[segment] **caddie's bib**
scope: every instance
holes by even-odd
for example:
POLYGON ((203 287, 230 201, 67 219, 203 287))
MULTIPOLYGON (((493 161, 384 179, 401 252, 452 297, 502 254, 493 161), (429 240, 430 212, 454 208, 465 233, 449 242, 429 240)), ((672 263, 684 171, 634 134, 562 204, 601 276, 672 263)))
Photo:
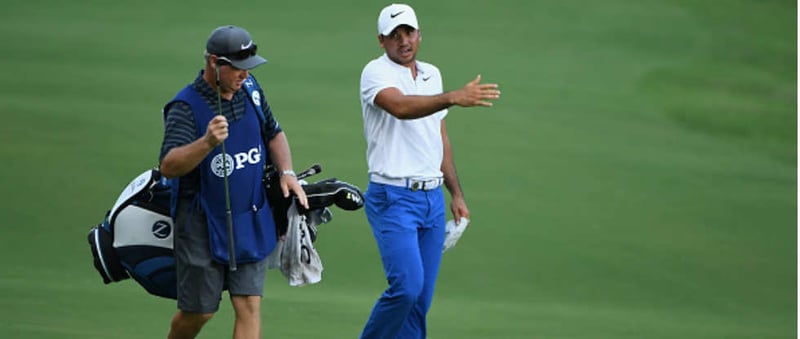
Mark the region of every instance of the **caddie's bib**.
MULTIPOLYGON (((262 181, 265 159, 269 154, 262 139, 260 125, 254 105, 248 101, 243 118, 236 121, 229 121, 229 137, 224 141, 227 154, 223 154, 221 146, 215 147, 212 151, 199 165, 201 176, 200 190, 198 194, 199 201, 207 216, 210 247, 213 258, 220 263, 228 263, 229 257, 225 190, 224 183, 226 167, 229 188, 236 263, 256 262, 263 259, 272 251, 276 243, 275 226, 262 181)), ((173 101, 184 101, 192 107, 198 138, 203 136, 211 119, 216 115, 201 96, 189 85, 178 94, 173 101)))

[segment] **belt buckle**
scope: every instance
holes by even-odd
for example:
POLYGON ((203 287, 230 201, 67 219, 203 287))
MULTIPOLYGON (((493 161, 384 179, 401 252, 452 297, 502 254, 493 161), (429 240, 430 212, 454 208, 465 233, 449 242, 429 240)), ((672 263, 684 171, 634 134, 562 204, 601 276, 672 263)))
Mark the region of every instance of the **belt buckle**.
POLYGON ((422 188, 423 189, 424 189, 424 185, 422 182, 418 181, 413 181, 410 188, 412 191, 416 191, 422 188))

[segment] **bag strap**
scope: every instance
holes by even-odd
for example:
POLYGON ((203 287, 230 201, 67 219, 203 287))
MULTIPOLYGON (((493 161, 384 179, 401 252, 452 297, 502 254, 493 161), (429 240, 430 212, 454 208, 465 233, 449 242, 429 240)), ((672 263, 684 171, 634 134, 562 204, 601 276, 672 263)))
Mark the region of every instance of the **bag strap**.
POLYGON ((154 186, 159 183, 163 183, 163 179, 157 169, 148 169, 132 180, 126 187, 119 196, 113 207, 108 213, 108 221, 110 225, 114 225, 115 220, 120 211, 126 206, 130 204, 141 193, 152 188, 154 186))
POLYGON ((262 106, 261 100, 264 96, 263 91, 260 87, 258 83, 255 79, 252 74, 249 74, 247 79, 243 82, 244 86, 243 86, 251 100, 255 108, 261 127, 262 139, 264 139, 265 146, 266 148, 268 140, 267 141, 265 137, 264 130, 266 122, 266 118, 263 111, 262 106))

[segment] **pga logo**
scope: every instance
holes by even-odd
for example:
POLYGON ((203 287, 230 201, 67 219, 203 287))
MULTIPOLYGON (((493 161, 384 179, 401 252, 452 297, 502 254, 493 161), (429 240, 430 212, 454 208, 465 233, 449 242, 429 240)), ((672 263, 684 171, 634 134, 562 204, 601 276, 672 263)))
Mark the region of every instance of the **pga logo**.
POLYGON ((261 153, 260 148, 254 147, 248 151, 235 154, 232 156, 228 154, 219 153, 212 159, 210 164, 211 170, 215 175, 221 178, 226 175, 229 176, 233 173, 234 169, 240 169, 244 168, 246 164, 251 164, 256 165, 261 163, 261 153), (224 172, 227 167, 227 173, 224 172), (225 160, 223 162, 223 155, 225 160))

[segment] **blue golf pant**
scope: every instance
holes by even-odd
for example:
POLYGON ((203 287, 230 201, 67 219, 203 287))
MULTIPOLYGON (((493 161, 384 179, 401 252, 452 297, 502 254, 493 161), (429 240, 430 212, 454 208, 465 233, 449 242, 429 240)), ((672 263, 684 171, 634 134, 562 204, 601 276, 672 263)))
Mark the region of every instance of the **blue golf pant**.
POLYGON ((442 255, 446 217, 444 193, 441 187, 428 191, 413 191, 406 188, 370 182, 365 195, 365 210, 380 252, 388 287, 376 302, 360 338, 380 339, 426 338, 426 316, 431 304, 442 255))

